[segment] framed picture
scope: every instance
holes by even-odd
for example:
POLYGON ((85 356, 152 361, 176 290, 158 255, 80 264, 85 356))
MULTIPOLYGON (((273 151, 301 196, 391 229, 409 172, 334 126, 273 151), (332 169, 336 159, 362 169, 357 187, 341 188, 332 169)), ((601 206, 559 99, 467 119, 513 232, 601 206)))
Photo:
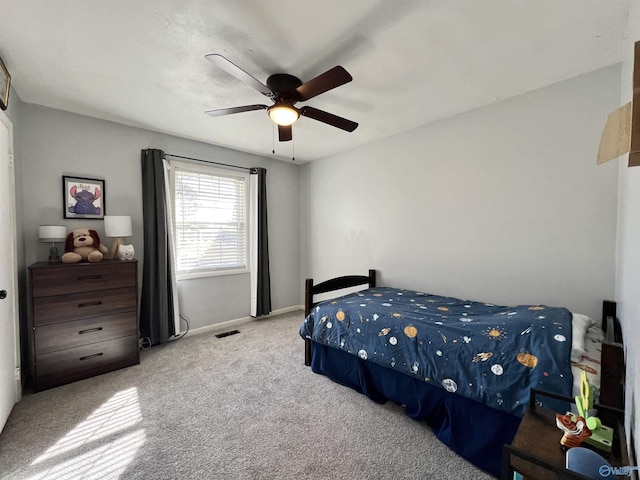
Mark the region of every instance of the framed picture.
POLYGON ((95 179, 67 176, 63 176, 63 197, 64 219, 76 218, 83 219, 103 219, 105 214, 105 181, 100 179, 95 179))
POLYGON ((7 109, 8 105, 9 94, 11 77, 6 67, 0 58, 0 109, 5 110, 7 109))

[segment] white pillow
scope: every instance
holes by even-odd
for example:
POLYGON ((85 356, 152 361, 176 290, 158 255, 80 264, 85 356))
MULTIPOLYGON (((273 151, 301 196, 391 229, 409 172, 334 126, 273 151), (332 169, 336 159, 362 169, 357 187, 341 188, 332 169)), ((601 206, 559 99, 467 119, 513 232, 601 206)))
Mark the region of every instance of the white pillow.
POLYGON ((572 342, 571 361, 575 362, 579 362, 584 354, 586 353, 585 344, 586 330, 597 323, 593 319, 583 314, 573 313, 572 326, 572 342))

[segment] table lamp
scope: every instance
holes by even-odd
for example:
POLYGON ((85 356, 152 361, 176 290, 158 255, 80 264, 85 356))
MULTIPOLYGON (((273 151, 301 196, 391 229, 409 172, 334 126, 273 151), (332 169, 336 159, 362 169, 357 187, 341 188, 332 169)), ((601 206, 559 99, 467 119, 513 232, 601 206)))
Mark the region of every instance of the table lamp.
POLYGON ((40 242, 45 243, 51 243, 48 260, 50 264, 60 262, 60 259, 55 242, 63 242, 66 240, 67 232, 66 226, 56 225, 40 225, 38 228, 38 233, 40 242))
POLYGON ((130 216, 106 216, 105 214, 104 219, 105 235, 108 237, 114 237, 115 239, 110 252, 110 257, 111 259, 115 258, 119 246, 124 244, 122 240, 123 237, 127 237, 132 235, 132 220, 130 216))

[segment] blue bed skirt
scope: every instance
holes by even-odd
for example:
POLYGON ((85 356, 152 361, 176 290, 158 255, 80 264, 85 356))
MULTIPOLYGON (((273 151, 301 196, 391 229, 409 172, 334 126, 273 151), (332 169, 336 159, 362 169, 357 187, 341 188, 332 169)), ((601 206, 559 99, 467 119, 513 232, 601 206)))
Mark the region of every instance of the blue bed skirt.
POLYGON ((312 342, 312 358, 311 367, 314 373, 322 374, 339 383, 366 395, 376 403, 384 403, 389 400, 405 406, 405 413, 410 417, 417 420, 424 420, 431 427, 437 438, 462 457, 492 475, 500 476, 502 472, 502 457, 503 445, 511 443, 522 418, 486 406, 475 401, 446 391, 412 377, 364 360, 341 350, 312 342))

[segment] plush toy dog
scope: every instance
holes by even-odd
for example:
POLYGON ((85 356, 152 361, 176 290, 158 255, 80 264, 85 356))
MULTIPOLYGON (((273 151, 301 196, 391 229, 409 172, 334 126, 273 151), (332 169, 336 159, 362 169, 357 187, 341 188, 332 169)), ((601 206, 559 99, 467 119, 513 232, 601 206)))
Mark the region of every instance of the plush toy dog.
POLYGON ((108 252, 108 248, 101 244, 98 234, 95 230, 85 229, 76 229, 67 236, 65 247, 65 253, 62 257, 62 263, 77 263, 84 260, 95 263, 103 259, 103 254, 108 252))

